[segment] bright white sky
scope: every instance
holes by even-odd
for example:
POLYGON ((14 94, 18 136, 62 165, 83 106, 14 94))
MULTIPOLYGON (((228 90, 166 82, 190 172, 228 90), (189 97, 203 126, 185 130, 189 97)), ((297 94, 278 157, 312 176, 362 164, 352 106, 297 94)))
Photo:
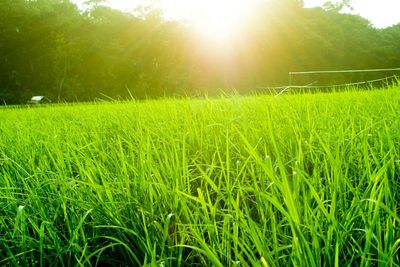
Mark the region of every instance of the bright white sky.
MULTIPOLYGON (((371 21, 375 27, 382 28, 395 24, 400 23, 400 0, 351 0, 351 5, 355 8, 351 13, 357 14, 371 21)), ((173 18, 177 18, 184 17, 188 14, 188 10, 194 7, 192 3, 197 1, 195 0, 157 0, 160 2, 168 17, 173 18)), ((124 10, 132 10, 135 6, 152 2, 151 0, 108 0, 110 6, 124 10)), ((328 0, 304 0, 306 7, 310 7, 319 6, 328 0)), ((77 3, 81 3, 85 0, 72 0, 77 3)), ((243 2, 250 1, 251 0, 247 0, 243 2)))
MULTIPOLYGON (((394 24, 400 23, 400 0, 351 0, 351 6, 355 9, 351 13, 357 14, 371 21, 375 27, 382 28, 390 26, 394 24)), ((316 6, 321 5, 327 1, 323 0, 305 0, 306 6, 316 6)))

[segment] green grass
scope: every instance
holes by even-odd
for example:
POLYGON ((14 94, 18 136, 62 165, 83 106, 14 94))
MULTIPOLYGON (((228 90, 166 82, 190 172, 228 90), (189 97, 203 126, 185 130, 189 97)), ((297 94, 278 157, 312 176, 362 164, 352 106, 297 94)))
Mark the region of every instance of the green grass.
POLYGON ((199 100, 189 99, 100 104, 84 104, 21 108, 4 108, 0 110, 0 265, 47 266, 264 266, 400 266, 399 250, 400 246, 399 206, 400 192, 400 88, 393 87, 386 90, 354 91, 326 94, 239 97, 241 96, 199 100))

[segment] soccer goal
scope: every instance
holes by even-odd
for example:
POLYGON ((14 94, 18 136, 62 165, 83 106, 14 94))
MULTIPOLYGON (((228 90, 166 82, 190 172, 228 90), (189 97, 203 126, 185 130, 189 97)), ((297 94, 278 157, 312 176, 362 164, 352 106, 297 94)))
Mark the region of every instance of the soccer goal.
POLYGON ((365 85, 373 84, 374 85, 385 85, 389 83, 395 82, 400 75, 400 68, 390 68, 386 69, 376 69, 354 70, 319 71, 289 72, 289 80, 288 82, 290 87, 321 88, 343 87, 365 85))

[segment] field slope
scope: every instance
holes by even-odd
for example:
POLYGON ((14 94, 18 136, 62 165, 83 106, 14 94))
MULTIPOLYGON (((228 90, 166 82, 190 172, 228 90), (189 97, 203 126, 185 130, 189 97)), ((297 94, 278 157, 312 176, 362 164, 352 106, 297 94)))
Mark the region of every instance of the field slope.
POLYGON ((84 104, 0 109, 0 265, 71 266, 264 266, 400 266, 399 250, 400 240, 399 210, 400 186, 400 87, 385 90, 355 91, 327 94, 239 97, 195 100, 190 99, 82 105, 84 104))

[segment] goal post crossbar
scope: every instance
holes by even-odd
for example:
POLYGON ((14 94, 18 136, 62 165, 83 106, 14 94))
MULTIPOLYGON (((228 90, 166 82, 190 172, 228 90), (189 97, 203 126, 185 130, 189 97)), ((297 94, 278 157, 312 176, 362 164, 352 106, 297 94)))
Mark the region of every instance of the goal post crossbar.
POLYGON ((332 73, 353 73, 372 72, 377 72, 396 71, 400 71, 400 68, 392 68, 388 69, 374 69, 356 70, 346 70, 328 71, 312 71, 294 72, 289 72, 289 75, 311 74, 315 74, 332 73))

